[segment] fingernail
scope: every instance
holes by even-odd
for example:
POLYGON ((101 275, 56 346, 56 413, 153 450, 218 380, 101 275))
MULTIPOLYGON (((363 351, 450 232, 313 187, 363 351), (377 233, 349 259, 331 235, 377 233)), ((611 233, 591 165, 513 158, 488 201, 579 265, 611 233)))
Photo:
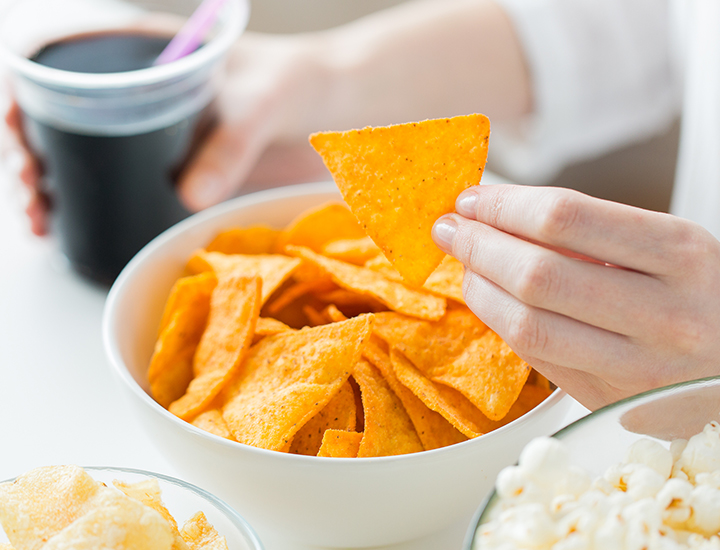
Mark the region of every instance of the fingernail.
POLYGON ((466 190, 457 197, 456 204, 456 211, 461 215, 467 218, 475 219, 476 215, 477 201, 477 196, 475 192, 466 190))
POLYGON ((448 254, 452 252, 452 244, 457 232, 458 227, 454 220, 447 217, 443 217, 438 220, 433 227, 432 236, 438 247, 448 254))

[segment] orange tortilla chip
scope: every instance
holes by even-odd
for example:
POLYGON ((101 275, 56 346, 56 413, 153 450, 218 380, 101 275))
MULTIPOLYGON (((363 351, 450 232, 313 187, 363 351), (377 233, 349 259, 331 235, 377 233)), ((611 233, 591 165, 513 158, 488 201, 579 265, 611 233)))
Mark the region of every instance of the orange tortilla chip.
POLYGON ((311 280, 297 282, 278 293, 279 295, 273 301, 269 303, 266 310, 269 315, 275 315, 297 299, 307 294, 321 292, 328 292, 337 288, 330 278, 320 278, 311 280))
POLYGON ((219 252, 225 254, 269 254, 273 252, 280 231, 266 226, 254 226, 245 228, 233 228, 222 232, 217 235, 205 249, 209 252, 219 252))
POLYGON ((265 338, 251 349, 237 378, 226 391, 227 400, 222 409, 223 416, 234 438, 239 442, 271 450, 282 450, 301 427, 323 408, 336 394, 347 380, 359 358, 364 341, 369 337, 373 319, 372 315, 363 315, 343 322, 278 334, 265 338))
POLYGON ((320 252, 326 243, 340 239, 352 239, 365 237, 365 233, 355 217, 345 205, 339 202, 331 202, 319 206, 303 213, 292 222, 288 226, 279 237, 276 250, 282 252, 286 245, 292 245, 305 246, 316 252, 320 252))
POLYGON ((310 143, 323 159, 351 210, 365 230, 410 286, 420 287, 443 259, 444 253, 437 248, 431 238, 431 227, 440 216, 454 211, 456 197, 464 190, 480 182, 487 156, 490 125, 486 116, 475 114, 466 116, 342 132, 324 132, 310 135, 310 143))
POLYGON ((152 396, 160 404, 165 408, 184 394, 193 376, 192 359, 206 325, 210 307, 211 295, 217 283, 214 273, 205 273, 195 276, 182 278, 177 281, 172 290, 166 306, 161 325, 162 329, 155 346, 147 374, 152 396))
POLYGON ((378 314, 374 330, 392 347, 402 352, 418 370, 431 380, 456 389, 464 395, 490 419, 499 421, 506 415, 517 398, 530 372, 530 367, 516 355, 502 339, 489 329, 466 307, 449 310, 443 318, 435 322, 414 319, 389 312, 378 314))
POLYGON ((190 383, 185 394, 169 406, 170 412, 185 420, 191 419, 204 409, 220 392, 238 370, 253 338, 260 309, 260 298, 262 291, 262 281, 258 277, 249 278, 232 274, 221 279, 212 294, 210 312, 207 325, 196 351, 193 361, 193 370, 196 376, 190 383))
POLYGON ((467 437, 450 424, 442 415, 430 409, 411 391, 401 383, 395 374, 390 357, 381 347, 378 338, 373 335, 366 344, 363 353, 365 358, 378 368, 393 391, 401 400, 413 424, 425 450, 433 449, 446 446, 467 440, 467 437))
POLYGON ((234 440, 219 409, 211 409, 199 414, 196 418, 192 420, 191 424, 205 431, 226 439, 234 440))
MULTIPOLYGON (((438 267, 428 278, 422 288, 436 295, 451 299, 464 304, 463 288, 464 270, 463 264, 451 256, 447 255, 442 261, 438 267)), ((364 266, 380 273, 388 279, 398 281, 402 281, 402 277, 387 259, 384 255, 380 254, 366 261, 364 266)))
POLYGON ((429 408, 439 413, 458 430, 470 439, 488 432, 497 427, 483 413, 458 391, 444 385, 434 383, 420 372, 407 358, 392 348, 390 354, 395 373, 399 380, 419 398, 429 408))
POLYGON ((326 431, 332 429, 346 431, 353 431, 356 426, 356 409, 354 392, 351 383, 347 382, 341 386, 336 396, 321 410, 314 416, 295 434, 290 449, 290 453, 316 456, 323 442, 323 437, 326 431))
POLYGON ((362 265, 368 260, 378 255, 380 250, 370 237, 364 236, 364 237, 353 239, 343 239, 332 241, 324 245, 321 251, 323 255, 336 259, 357 265, 362 265))
POLYGON ((299 260, 282 255, 276 254, 245 255, 241 254, 224 254, 217 252, 207 252, 199 249, 188 261, 187 270, 192 273, 200 273, 208 271, 213 271, 220 278, 229 274, 239 275, 247 277, 260 277, 262 281, 262 303, 265 303, 272 294, 294 271, 300 264, 299 260))
POLYGON ((320 312, 316 310, 316 309, 309 305, 304 305, 302 309, 303 312, 307 318, 309 326, 318 326, 327 324, 331 321, 320 312))
POLYGON ((353 458, 358 457, 358 451, 363 437, 363 433, 333 429, 329 429, 324 432, 321 446, 317 454, 318 457, 353 458))
POLYGON ((361 360, 355 367, 353 376, 360 388, 365 419, 364 424, 364 433, 358 452, 358 457, 368 457, 387 456, 412 453, 424 450, 417 433, 402 403, 377 369, 365 360, 361 360))
POLYGON ((442 298, 408 288, 400 283, 390 281, 379 274, 371 270, 321 256, 304 247, 287 246, 286 250, 289 254, 296 256, 326 271, 338 286, 357 293, 374 297, 391 309, 415 317, 425 319, 436 320, 442 317, 446 308, 446 301, 442 298))

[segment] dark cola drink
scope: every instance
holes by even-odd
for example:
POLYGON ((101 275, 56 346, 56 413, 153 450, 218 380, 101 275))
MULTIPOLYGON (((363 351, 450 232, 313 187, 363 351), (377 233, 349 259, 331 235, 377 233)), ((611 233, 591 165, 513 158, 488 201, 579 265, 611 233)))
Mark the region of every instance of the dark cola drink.
POLYGON ((40 161, 43 169, 43 185, 52 202, 51 230, 58 236, 62 250, 78 271, 101 283, 110 284, 130 259, 154 237, 189 214, 177 198, 175 187, 176 177, 211 124, 210 102, 205 75, 189 80, 178 75, 175 90, 159 77, 148 78, 154 61, 169 41, 169 37, 137 32, 106 32, 73 36, 45 45, 30 58, 34 63, 77 74, 73 90, 48 90, 40 101, 17 94, 24 113, 24 127, 29 145, 40 161), (91 74, 111 78, 86 88, 82 76, 91 74), (51 102, 69 103, 64 112, 51 102))

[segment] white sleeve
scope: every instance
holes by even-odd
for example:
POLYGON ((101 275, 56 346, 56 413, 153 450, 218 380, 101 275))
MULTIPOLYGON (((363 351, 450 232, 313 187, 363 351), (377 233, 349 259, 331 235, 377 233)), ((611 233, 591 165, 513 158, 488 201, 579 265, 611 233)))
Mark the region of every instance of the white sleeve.
POLYGON ((533 113, 521 121, 494 124, 490 151, 491 161, 506 175, 522 183, 541 184, 554 176, 568 163, 602 154, 621 145, 650 136, 663 130, 679 112, 681 71, 678 65, 668 0, 497 0, 512 20, 524 49, 532 82, 534 100, 533 113))

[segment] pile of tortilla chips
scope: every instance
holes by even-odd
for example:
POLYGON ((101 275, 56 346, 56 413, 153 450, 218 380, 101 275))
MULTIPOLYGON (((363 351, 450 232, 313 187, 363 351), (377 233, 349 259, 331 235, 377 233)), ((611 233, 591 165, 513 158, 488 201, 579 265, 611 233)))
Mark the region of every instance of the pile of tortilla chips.
POLYGON ((358 221, 343 203, 328 203, 304 213, 283 230, 257 227, 227 229, 188 259, 185 275, 176 282, 167 301, 148 375, 153 398, 182 419, 218 436, 270 450, 329 457, 372 457, 417 452, 457 443, 491 431, 519 417, 545 399, 552 391, 547 381, 536 373, 470 311, 462 299, 463 266, 446 256, 421 288, 408 287, 376 245, 366 237, 358 221))
POLYGON ((178 417, 218 436, 270 450, 329 457, 370 457, 411 453, 450 445, 492 431, 532 409, 550 394, 549 382, 536 373, 466 307, 462 296, 463 265, 434 246, 430 232, 436 218, 453 210, 458 193, 480 181, 487 155, 489 121, 481 114, 379 128, 315 134, 309 139, 328 166, 350 209, 343 203, 325 204, 303 214, 282 231, 260 226, 227 229, 188 259, 185 276, 177 281, 168 299, 148 376, 153 397, 178 417))
POLYGON ((0 542, 0 549, 17 550, 45 550, 107 548, 120 550, 228 550, 226 541, 207 520, 202 510, 189 518, 180 529, 163 502, 158 482, 153 478, 130 484, 115 480, 113 488, 97 481, 81 468, 76 466, 50 466, 34 469, 13 481, 0 484, 0 523, 12 546, 0 542))

